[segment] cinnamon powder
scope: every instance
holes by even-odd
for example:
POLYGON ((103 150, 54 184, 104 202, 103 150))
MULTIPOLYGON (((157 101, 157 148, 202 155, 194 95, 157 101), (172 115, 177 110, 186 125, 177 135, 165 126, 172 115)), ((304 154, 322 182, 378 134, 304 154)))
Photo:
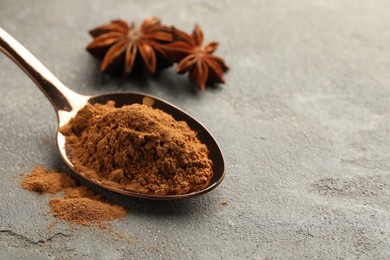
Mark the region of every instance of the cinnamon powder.
POLYGON ((87 105, 66 125, 59 130, 66 138, 72 163, 81 171, 90 178, 96 179, 107 185, 137 193, 163 195, 168 194, 182 194, 202 189, 208 185, 212 177, 212 163, 208 156, 208 149, 198 138, 196 133, 184 121, 177 121, 170 115, 160 110, 140 104, 134 104, 117 108, 114 102, 110 101, 106 104, 87 105))
POLYGON ((93 192, 82 186, 78 187, 65 189, 65 198, 54 198, 50 199, 49 204, 51 208, 51 213, 56 217, 60 219, 65 220, 71 223, 84 225, 87 226, 104 221, 110 221, 122 218, 126 215, 126 210, 122 207, 117 205, 113 205, 103 201, 100 195, 97 195, 93 192))
POLYGON ((101 226, 102 223, 113 220, 123 218, 127 215, 126 209, 118 205, 114 205, 106 201, 102 196, 98 195, 84 186, 79 186, 73 178, 68 174, 50 170, 48 170, 41 166, 36 166, 26 177, 20 186, 25 189, 32 191, 36 191, 45 194, 47 193, 54 194, 64 190, 64 198, 53 198, 49 200, 50 212, 57 218, 67 221, 72 225, 77 224, 86 226, 90 226, 94 224, 101 226))
POLYGON ((57 172, 58 171, 48 170, 41 166, 36 166, 25 178, 21 185, 22 188, 32 191, 36 191, 42 193, 54 194, 59 192, 63 190, 64 188, 68 188, 76 186, 75 180, 68 175, 57 172))

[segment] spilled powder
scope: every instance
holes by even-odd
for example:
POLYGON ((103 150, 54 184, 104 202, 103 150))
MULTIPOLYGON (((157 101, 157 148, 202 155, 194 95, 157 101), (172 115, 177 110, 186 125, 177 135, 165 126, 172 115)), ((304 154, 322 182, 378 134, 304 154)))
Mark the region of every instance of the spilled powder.
POLYGON ((221 201, 221 205, 225 205, 224 206, 228 205, 228 201, 225 199, 221 201))
POLYGON ((122 218, 126 216, 126 211, 122 206, 114 205, 101 201, 102 199, 100 196, 93 193, 85 187, 77 187, 75 188, 69 188, 65 190, 65 198, 54 198, 50 199, 49 204, 50 205, 52 214, 59 219, 65 220, 71 223, 79 224, 87 226, 104 221, 110 221, 122 218))
POLYGON ((61 191, 65 188, 77 186, 75 180, 68 175, 57 172, 58 171, 48 170, 41 166, 36 166, 25 178, 23 182, 19 185, 26 190, 35 191, 45 194, 55 194, 61 191))
POLYGON ((137 104, 116 108, 114 102, 110 101, 106 104, 87 105, 66 125, 61 128, 60 132, 65 136, 68 147, 67 151, 77 170, 81 171, 90 178, 96 179, 106 185, 125 190, 145 194, 161 195, 170 194, 182 194, 200 190, 208 185, 213 175, 212 168, 212 163, 208 156, 209 152, 206 146, 198 139, 197 134, 184 121, 177 121, 170 115, 160 110, 149 107, 145 105, 137 104))
POLYGON ((71 225, 77 224, 86 226, 90 226, 96 224, 101 227, 103 227, 105 222, 123 218, 127 215, 126 209, 118 205, 115 205, 108 202, 101 196, 86 188, 86 187, 77 185, 76 181, 68 174, 45 169, 41 166, 36 166, 26 177, 20 186, 25 189, 38 192, 43 194, 47 193, 54 194, 64 190, 64 198, 53 198, 49 200, 50 212, 56 218, 67 221, 71 225))

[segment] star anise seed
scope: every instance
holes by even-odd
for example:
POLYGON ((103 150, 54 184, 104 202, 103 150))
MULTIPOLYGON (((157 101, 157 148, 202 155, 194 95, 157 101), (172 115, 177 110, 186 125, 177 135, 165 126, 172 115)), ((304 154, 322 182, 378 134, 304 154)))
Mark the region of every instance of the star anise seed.
POLYGON ((177 73, 182 74, 188 71, 190 80, 197 84, 201 90, 205 89, 207 83, 225 83, 223 76, 223 74, 228 68, 223 59, 213 54, 213 52, 218 48, 218 42, 211 42, 204 46, 202 46, 203 42, 203 33, 200 27, 196 25, 191 36, 184 32, 174 27, 172 28, 173 42, 164 46, 168 53, 168 55, 174 62, 178 62, 176 69, 177 73))
POLYGON ((136 67, 142 66, 149 74, 154 74, 158 68, 165 67, 171 65, 168 59, 167 54, 162 44, 171 42, 173 38, 170 28, 161 24, 159 19, 153 17, 145 20, 140 26, 136 28, 133 23, 129 25, 127 22, 122 19, 112 21, 111 23, 100 26, 90 31, 90 33, 94 38, 92 42, 87 46, 87 50, 95 57, 102 60, 101 72, 112 72, 121 71, 125 74, 131 74, 136 67))

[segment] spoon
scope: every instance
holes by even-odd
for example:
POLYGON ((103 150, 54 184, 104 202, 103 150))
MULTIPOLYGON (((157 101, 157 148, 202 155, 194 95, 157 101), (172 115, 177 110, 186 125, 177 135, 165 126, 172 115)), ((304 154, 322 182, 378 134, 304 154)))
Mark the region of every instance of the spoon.
POLYGON ((212 169, 214 174, 208 186, 199 191, 177 195, 158 195, 142 194, 128 191, 109 186, 96 179, 91 178, 87 176, 82 172, 77 170, 70 160, 65 148, 66 144, 65 137, 57 130, 57 147, 64 162, 77 174, 83 178, 101 187, 124 195, 146 199, 165 200, 172 200, 192 197, 203 194, 213 189, 220 184, 224 177, 225 173, 225 165, 222 153, 217 143, 209 132, 204 126, 191 116, 173 105, 163 100, 153 96, 139 93, 115 93, 96 96, 89 96, 81 95, 69 89, 62 83, 41 63, 28 51, 18 42, 0 27, 0 50, 16 63, 36 84, 45 95, 51 103, 57 114, 58 124, 59 127, 67 124, 77 113, 82 108, 87 104, 94 104, 98 103, 103 104, 110 100, 114 100, 117 107, 138 103, 143 104, 160 109, 171 115, 178 121, 184 121, 198 134, 198 138, 209 148, 209 157, 213 163, 212 169))

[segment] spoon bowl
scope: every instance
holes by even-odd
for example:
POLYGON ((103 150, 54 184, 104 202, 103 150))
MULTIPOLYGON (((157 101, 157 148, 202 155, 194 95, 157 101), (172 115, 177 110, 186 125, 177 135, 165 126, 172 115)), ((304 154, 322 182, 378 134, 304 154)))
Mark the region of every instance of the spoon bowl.
POLYGON ((225 165, 222 153, 217 143, 211 134, 204 126, 191 116, 174 105, 156 97, 140 93, 117 93, 94 96, 84 96, 72 91, 63 84, 26 49, 0 27, 0 51, 4 52, 11 59, 32 79, 49 100, 57 113, 58 123, 59 127, 66 125, 70 119, 74 117, 81 108, 88 104, 105 104, 109 101, 114 101, 117 107, 138 103, 159 109, 169 114, 177 121, 184 121, 197 133, 199 140, 209 148, 209 157, 213 163, 213 176, 208 186, 201 190, 189 193, 176 195, 164 195, 142 194, 116 188, 103 183, 99 179, 94 179, 88 176, 81 171, 76 169, 70 159, 69 150, 64 135, 57 130, 57 145, 61 156, 64 162, 77 174, 87 180, 103 188, 131 197, 159 200, 169 200, 182 199, 197 196, 205 193, 217 187, 223 180, 225 173, 225 165))

